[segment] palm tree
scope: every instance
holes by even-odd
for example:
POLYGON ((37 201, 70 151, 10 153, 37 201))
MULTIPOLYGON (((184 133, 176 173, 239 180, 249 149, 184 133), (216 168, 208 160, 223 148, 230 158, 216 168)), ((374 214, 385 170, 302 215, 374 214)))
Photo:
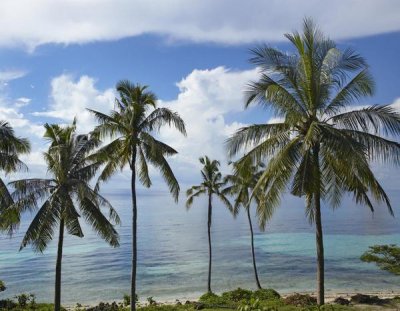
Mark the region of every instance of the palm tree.
POLYGON ((177 202, 180 189, 179 185, 165 157, 177 154, 177 151, 152 136, 152 132, 158 132, 163 125, 173 126, 186 136, 186 132, 184 123, 177 113, 165 108, 157 108, 155 94, 149 91, 147 86, 135 85, 128 81, 124 80, 117 83, 116 88, 120 96, 115 100, 115 109, 109 115, 89 109, 100 123, 93 132, 101 138, 112 138, 111 142, 99 150, 98 157, 105 165, 104 169, 100 175, 99 182, 106 181, 118 170, 122 170, 128 164, 131 172, 132 214, 132 262, 131 285, 131 310, 135 310, 137 251, 137 212, 136 189, 136 180, 137 174, 141 183, 146 187, 151 187, 151 181, 149 175, 148 162, 159 169, 171 192, 177 202))
POLYGON ((389 138, 400 134, 400 115, 392 106, 349 107, 352 103, 362 98, 373 94, 374 83, 365 60, 351 49, 341 51, 315 27, 311 20, 305 19, 302 33, 286 34, 286 38, 292 43, 295 50, 294 54, 286 53, 267 46, 260 46, 252 50, 254 57, 250 60, 261 69, 261 78, 249 85, 246 107, 252 104, 258 104, 270 110, 283 121, 272 124, 256 124, 240 129, 227 141, 228 151, 231 156, 244 149, 250 150, 244 158, 256 163, 265 158, 271 159, 255 187, 267 187, 265 197, 270 206, 278 206, 281 195, 290 182, 291 193, 297 196, 305 197, 307 214, 311 222, 316 223, 317 274, 317 296, 318 304, 324 304, 324 259, 323 236, 321 217, 321 199, 335 207, 339 205, 344 191, 353 194, 355 201, 374 209, 371 197, 386 204, 392 214, 390 200, 370 169, 369 161, 379 160, 394 164, 400 164, 400 144, 389 138))
POLYGON ((201 173, 203 180, 201 184, 197 186, 193 186, 186 191, 187 197, 186 206, 188 210, 192 205, 194 198, 205 193, 208 197, 208 221, 207 225, 208 231, 209 257, 208 282, 207 288, 209 293, 211 293, 211 274, 212 256, 211 235, 212 213, 212 199, 214 194, 224 204, 232 211, 232 206, 228 199, 222 191, 222 187, 227 183, 222 179, 222 175, 219 170, 220 163, 216 160, 210 160, 207 156, 203 156, 205 157, 198 159, 203 166, 201 173))
MULTIPOLYGON (((24 138, 16 137, 13 129, 6 121, 0 121, 0 170, 8 174, 22 169, 26 170, 27 169, 24 163, 19 158, 20 155, 30 153, 30 144, 28 140, 24 138)), ((3 180, 0 177, 0 231, 6 232, 11 235, 20 221, 16 212, 9 209, 10 205, 12 205, 13 201, 8 189, 3 180)))
MULTIPOLYGON (((235 195, 235 202, 233 208, 233 215, 236 217, 239 212, 241 205, 245 210, 248 218, 251 240, 251 247, 253 267, 256 283, 258 289, 262 289, 259 279, 257 270, 254 246, 254 235, 250 212, 251 201, 254 199, 256 201, 258 213, 268 213, 268 219, 272 215, 272 211, 265 203, 262 191, 257 191, 252 195, 255 186, 261 174, 260 169, 265 168, 264 164, 260 163, 257 165, 251 165, 251 163, 247 161, 239 165, 237 163, 233 163, 234 170, 234 174, 227 175, 224 179, 229 185, 223 191, 224 194, 235 195)), ((262 230, 265 228, 265 222, 260 224, 262 230)), ((260 218, 266 220, 267 216, 260 218)))
POLYGON ((50 143, 48 151, 44 153, 44 158, 47 164, 51 178, 47 179, 34 178, 15 181, 9 184, 16 190, 12 194, 15 201, 14 208, 20 212, 28 210, 38 210, 26 232, 21 244, 20 250, 30 243, 35 251, 43 252, 53 237, 57 226, 59 233, 56 266, 54 309, 59 311, 61 300, 61 268, 64 237, 65 229, 71 235, 83 237, 83 232, 78 219, 82 216, 90 224, 97 234, 114 247, 119 246, 119 237, 111 222, 101 213, 101 206, 109 209, 109 219, 118 224, 119 217, 109 202, 98 193, 91 188, 89 182, 94 176, 101 165, 92 160, 91 151, 99 145, 99 140, 88 135, 75 135, 75 120, 72 126, 63 127, 53 124, 45 124, 45 132, 44 136, 50 143), (42 202, 40 208, 38 209, 38 202, 42 202))

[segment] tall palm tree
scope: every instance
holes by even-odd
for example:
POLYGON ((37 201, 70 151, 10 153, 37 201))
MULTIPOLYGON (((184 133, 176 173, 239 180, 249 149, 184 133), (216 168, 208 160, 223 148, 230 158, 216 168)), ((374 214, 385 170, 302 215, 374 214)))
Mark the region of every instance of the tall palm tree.
POLYGON ((258 104, 270 110, 283 121, 272 124, 255 124, 238 130, 227 142, 229 155, 233 156, 243 149, 250 150, 244 158, 256 162, 269 157, 270 161, 255 187, 266 187, 266 199, 269 205, 274 206, 279 204, 281 194, 290 182, 292 194, 305 197, 307 214, 311 222, 316 223, 317 274, 317 299, 319 304, 324 304, 324 259, 323 236, 321 217, 321 199, 335 207, 339 205, 344 192, 352 193, 356 202, 366 205, 373 211, 374 207, 370 197, 386 204, 392 214, 390 200, 370 169, 369 161, 379 160, 394 164, 400 164, 400 145, 390 138, 400 134, 400 114, 391 106, 350 107, 352 103, 362 98, 373 94, 374 83, 365 60, 351 49, 340 51, 334 42, 325 37, 315 26, 310 19, 305 19, 302 33, 286 34, 286 38, 292 43, 295 53, 291 54, 266 46, 260 46, 252 50, 254 57, 250 60, 261 69, 261 76, 259 80, 251 83, 248 90, 246 108, 251 104, 258 104))
POLYGON ((212 213, 212 203, 213 195, 215 196, 232 211, 232 206, 228 199, 222 191, 222 189, 226 183, 223 179, 221 174, 219 170, 220 163, 216 160, 210 160, 207 156, 203 156, 205 157, 198 159, 203 166, 201 173, 203 181, 200 185, 194 186, 187 190, 187 197, 186 206, 188 210, 192 205, 194 198, 200 196, 198 195, 206 194, 208 198, 208 221, 207 225, 208 231, 209 257, 209 261, 208 278, 207 289, 211 294, 211 276, 212 256, 211 235, 212 213))
MULTIPOLYGON (((259 190, 253 195, 253 191, 261 174, 261 169, 266 167, 261 162, 257 165, 251 165, 251 162, 246 161, 239 165, 233 162, 234 174, 225 175, 224 180, 229 184, 223 191, 224 194, 235 195, 235 202, 233 206, 233 214, 236 218, 241 206, 245 209, 248 218, 251 240, 251 247, 253 267, 256 283, 258 289, 262 289, 259 279, 256 262, 254 246, 254 235, 250 212, 251 203, 254 199, 256 203, 258 213, 268 213, 265 217, 261 217, 262 220, 265 220, 271 216, 272 216, 272 210, 268 208, 264 199, 263 198, 263 192, 259 190)), ((265 228, 265 221, 260 224, 262 230, 265 228)))
POLYGON ((163 125, 173 126, 186 136, 185 124, 177 113, 165 108, 157 108, 157 100, 155 94, 149 91, 147 86, 136 85, 126 80, 121 80, 116 87, 120 97, 115 100, 115 109, 109 115, 89 109, 100 123, 93 132, 101 138, 111 138, 112 142, 98 150, 98 157, 105 165, 104 169, 100 175, 99 182, 107 181, 117 170, 121 170, 128 165, 131 171, 132 217, 132 262, 131 285, 131 310, 135 310, 137 252, 137 212, 136 189, 136 177, 138 176, 141 183, 146 187, 151 187, 151 181, 149 175, 148 162, 159 169, 171 192, 177 202, 180 189, 179 185, 165 157, 175 155, 177 151, 152 136, 153 132, 157 133, 163 125))
POLYGON ((34 178, 15 181, 9 184, 15 189, 12 195, 15 200, 14 208, 20 212, 38 210, 26 232, 21 244, 21 249, 30 243, 35 251, 43 252, 53 237, 57 226, 59 232, 56 264, 55 287, 54 310, 59 311, 61 307, 61 273, 62 255, 65 229, 71 235, 83 237, 83 232, 78 219, 82 216, 101 237, 113 247, 119 246, 119 237, 111 222, 101 213, 101 206, 109 209, 109 219, 117 224, 119 223, 119 217, 109 202, 92 188, 89 183, 101 165, 93 160, 91 152, 99 145, 98 139, 85 135, 75 135, 76 126, 74 121, 73 126, 63 127, 53 124, 45 124, 45 132, 44 137, 51 143, 44 156, 51 178, 47 179, 34 178), (41 207, 37 208, 40 201, 41 207))
MULTIPOLYGON (((24 163, 19 158, 20 155, 30 153, 30 142, 26 139, 15 136, 13 128, 5 121, 0 121, 0 171, 3 171, 6 175, 13 172, 23 169, 27 169, 24 163)), ((11 235, 19 222, 19 218, 16 212, 9 209, 13 202, 13 201, 8 189, 1 177, 0 180, 0 231, 6 232, 11 235)))

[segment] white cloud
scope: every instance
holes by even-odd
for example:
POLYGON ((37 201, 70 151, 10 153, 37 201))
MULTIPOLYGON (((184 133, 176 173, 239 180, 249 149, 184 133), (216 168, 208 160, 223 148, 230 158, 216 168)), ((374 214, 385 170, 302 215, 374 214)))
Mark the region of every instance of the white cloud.
POLYGON ((30 98, 24 97, 19 97, 21 98, 17 98, 15 102, 16 107, 18 107, 18 108, 26 106, 30 104, 31 100, 30 98))
POLYGON ((4 70, 0 71, 0 82, 6 83, 9 81, 17 79, 24 77, 27 73, 26 71, 20 70, 4 70))
POLYGON ((397 98, 392 105, 392 107, 393 107, 398 110, 399 114, 400 112, 400 98, 397 98))
POLYGON ((85 108, 90 108, 108 113, 113 107, 115 95, 113 89, 107 89, 104 91, 99 91, 95 86, 95 79, 84 75, 75 81, 73 77, 68 75, 62 75, 55 78, 51 81, 51 103, 46 111, 32 113, 35 116, 40 116, 56 118, 70 123, 76 116, 77 120, 77 130, 82 133, 91 131, 96 124, 95 120, 91 114, 85 108))
POLYGON ((5 46, 25 45, 30 48, 47 43, 83 43, 102 40, 110 40, 150 33, 161 34, 172 40, 189 40, 197 42, 211 42, 237 44, 268 40, 283 40, 283 33, 298 29, 304 16, 314 17, 324 30, 334 38, 357 37, 395 31, 399 31, 400 0, 332 0, 328 1, 312 0, 303 1, 293 0, 254 0, 249 2, 238 0, 196 0, 189 3, 185 0, 154 1, 140 0, 82 0, 78 1, 28 0, 2 0, 0 4, 0 10, 3 14, 0 20, 0 45, 5 46))
POLYGON ((182 174, 186 172, 193 177, 193 168, 199 168, 199 163, 198 158, 202 156, 207 155, 211 158, 220 160, 224 169, 226 166, 227 158, 224 144, 225 140, 239 128, 245 125, 237 121, 229 123, 225 120, 227 114, 243 110, 243 89, 248 81, 257 77, 257 70, 237 71, 230 71, 221 66, 211 70, 195 70, 176 85, 180 88, 180 92, 176 100, 164 102, 160 104, 178 112, 185 122, 187 130, 187 138, 183 137, 173 130, 168 128, 163 128, 160 135, 163 140, 178 150, 179 152, 175 160, 177 168, 182 174))

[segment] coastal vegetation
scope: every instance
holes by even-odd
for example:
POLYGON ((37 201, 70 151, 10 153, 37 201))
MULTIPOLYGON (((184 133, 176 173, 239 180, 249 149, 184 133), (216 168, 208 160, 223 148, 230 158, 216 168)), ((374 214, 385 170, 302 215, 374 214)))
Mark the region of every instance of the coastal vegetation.
MULTIPOLYGON (((166 108, 157 108, 157 99, 155 94, 148 90, 147 86, 136 85, 126 80, 118 82, 116 88, 119 95, 115 102, 115 109, 108 115, 98 111, 89 110, 96 118, 99 124, 91 134, 101 139, 112 139, 109 143, 98 150, 95 157, 97 162, 105 165, 96 184, 96 192, 99 188, 100 182, 105 182, 114 174, 128 165, 131 172, 132 218, 132 256, 131 289, 131 301, 135 301, 136 293, 137 243, 137 227, 138 211, 136 193, 136 176, 145 187, 151 187, 151 180, 149 174, 149 163, 157 168, 164 179, 173 197, 177 202, 180 188, 177 180, 165 157, 171 156, 177 153, 173 148, 155 138, 152 134, 157 132, 166 125, 175 127, 181 134, 186 135, 185 124, 178 114, 166 108)), ((131 304, 131 310, 135 310, 135 304, 131 304)))
MULTIPOLYGON (((190 208, 197 197, 204 195, 207 199, 207 229, 209 250, 207 292, 196 302, 160 305, 150 296, 146 307, 137 302, 137 235, 138 229, 137 178, 144 187, 151 188, 150 166, 155 167, 164 179, 173 198, 178 201, 180 186, 166 158, 179 153, 174 148, 158 140, 157 136, 164 127, 173 127, 181 134, 186 135, 185 123, 176 111, 158 107, 156 95, 145 86, 124 80, 118 82, 114 109, 108 114, 88 108, 99 124, 89 133, 78 134, 75 121, 70 125, 44 124, 48 148, 43 156, 47 166, 49 178, 31 178, 11 181, 8 188, 0 178, 0 232, 12 235, 18 227, 22 214, 31 210, 35 215, 22 240, 21 249, 30 244, 35 251, 43 252, 58 232, 54 304, 37 304, 34 296, 22 294, 13 300, 0 300, 0 309, 13 310, 61 310, 61 274, 63 246, 66 232, 77 237, 84 237, 80 222, 82 216, 99 236, 113 247, 119 247, 119 237, 115 225, 120 224, 120 219, 110 202, 100 194, 100 186, 118 172, 129 167, 132 205, 132 253, 130 294, 124 297, 124 303, 104 304, 94 307, 77 306, 75 310, 136 310, 137 305, 141 310, 237 310, 241 311, 270 310, 357 310, 357 305, 366 301, 390 307, 398 305, 398 299, 386 300, 360 295, 348 300, 343 298, 325 307, 324 272, 324 246, 321 207, 323 203, 332 208, 338 207, 344 194, 352 195, 356 203, 364 205, 374 212, 375 202, 384 204, 393 215, 389 198, 371 170, 371 161, 400 165, 400 144, 394 139, 400 135, 400 113, 391 106, 354 106, 360 99, 374 95, 374 82, 365 59, 349 48, 342 52, 334 42, 323 35, 310 19, 305 19, 302 33, 295 32, 286 36, 295 52, 289 53, 264 45, 253 48, 250 62, 260 69, 260 79, 249 83, 245 107, 259 105, 273 113, 279 120, 275 123, 255 124, 241 128, 226 141, 228 157, 236 160, 232 164, 233 172, 224 176, 220 170, 220 162, 207 156, 200 157, 202 182, 186 191, 186 208, 190 208), (262 289, 257 270, 250 208, 255 205, 259 227, 264 229, 288 187, 291 194, 305 199, 305 211, 310 223, 314 225, 317 256, 317 297, 296 294, 283 298, 274 289, 262 289), (249 224, 253 269, 258 291, 239 289, 218 295, 211 290, 212 255, 211 230, 214 197, 219 199, 236 217, 241 207, 246 211, 249 224)), ((6 174, 27 168, 18 157, 30 151, 29 141, 16 137, 11 126, 5 121, 0 123, 0 171, 6 174)), ((375 262, 385 270, 398 274, 399 250, 394 246, 373 246, 362 258, 366 262, 375 262)), ((0 292, 6 289, 4 283, 0 281, 0 292)))
POLYGON ((119 223, 120 219, 111 204, 97 192, 92 189, 89 182, 95 175, 101 164, 93 159, 92 152, 99 144, 99 140, 88 135, 77 135, 75 120, 72 125, 63 127, 55 124, 44 124, 46 130, 44 136, 49 142, 48 150, 43 155, 51 178, 45 179, 37 178, 23 179, 11 182, 10 186, 14 189, 12 196, 15 201, 11 206, 11 210, 15 210, 19 213, 26 211, 38 211, 29 226, 21 243, 21 249, 30 244, 36 252, 43 252, 53 238, 58 225, 58 241, 55 280, 55 286, 54 309, 57 311, 61 309, 61 276, 64 235, 65 231, 72 235, 83 238, 84 234, 79 220, 81 216, 85 219, 100 237, 114 247, 119 246, 119 236, 113 225, 119 223), (110 222, 101 211, 102 207, 108 209, 110 222))
POLYGON ((211 292, 211 279, 212 257, 211 231, 212 219, 212 201, 215 196, 232 211, 232 205, 226 196, 223 192, 223 188, 227 182, 223 180, 220 170, 219 169, 220 163, 216 160, 210 160, 206 155, 205 157, 198 159, 203 166, 201 173, 203 181, 200 185, 192 186, 186 193, 187 197, 186 206, 188 210, 191 207, 195 198, 201 195, 206 195, 208 200, 208 216, 207 227, 208 237, 209 255, 208 274, 207 289, 210 294, 211 292))
POLYGON ((236 163, 232 163, 234 168, 234 174, 228 174, 224 179, 229 185, 222 191, 234 197, 233 214, 236 217, 241 207, 245 209, 249 225, 251 245, 252 261, 256 284, 258 289, 262 289, 260 282, 257 269, 254 245, 254 236, 250 210, 252 201, 256 201, 258 214, 263 213, 272 216, 272 211, 268 206, 263 198, 263 193, 259 190, 253 193, 261 173, 260 169, 264 168, 264 164, 260 163, 257 165, 252 165, 248 162, 246 162, 239 167, 236 163))
POLYGON ((291 194, 305 199, 305 209, 309 222, 315 225, 317 260, 317 300, 319 305, 324 305, 324 251, 321 209, 321 201, 333 208, 339 207, 344 192, 352 195, 356 203, 364 205, 374 211, 373 199, 387 206, 389 213, 393 214, 389 198, 371 170, 370 161, 379 161, 396 165, 400 163, 400 144, 390 138, 400 136, 400 113, 390 106, 366 106, 360 109, 351 105, 362 98, 370 96, 374 93, 374 82, 365 59, 351 49, 340 51, 334 42, 323 35, 309 18, 304 20, 303 33, 296 32, 286 35, 296 53, 286 53, 265 45, 260 46, 252 50, 253 57, 249 60, 261 70, 260 80, 251 83, 247 91, 246 107, 255 104, 270 110, 280 120, 276 123, 256 124, 239 129, 227 142, 229 156, 237 156, 242 150, 247 153, 238 161, 239 165, 244 162, 258 163, 263 160, 269 160, 255 187, 262 190, 270 208, 278 206, 283 192, 289 187, 291 194))
POLYGON ((389 245, 378 245, 370 246, 368 251, 367 251, 361 256, 361 260, 365 262, 371 263, 375 263, 380 269, 384 270, 396 275, 400 275, 400 247, 394 244, 389 245))

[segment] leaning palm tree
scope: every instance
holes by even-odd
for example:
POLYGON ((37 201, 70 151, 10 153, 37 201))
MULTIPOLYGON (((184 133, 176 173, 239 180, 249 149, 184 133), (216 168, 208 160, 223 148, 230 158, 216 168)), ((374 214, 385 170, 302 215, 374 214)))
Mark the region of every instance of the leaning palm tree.
POLYGON ((81 216, 88 222, 98 235, 114 247, 119 246, 119 237, 113 225, 101 211, 101 206, 109 209, 109 219, 117 224, 119 223, 119 217, 109 202, 91 187, 89 183, 101 165, 93 160, 91 152, 99 145, 98 139, 85 135, 75 135, 76 126, 74 121, 73 126, 63 127, 52 124, 45 124, 45 132, 44 136, 50 143, 48 150, 44 155, 51 178, 47 179, 34 178, 15 181, 9 184, 15 189, 12 195, 15 200, 13 207, 21 213, 27 210, 38 210, 26 232, 21 244, 21 249, 30 243, 35 251, 43 252, 53 238, 57 227, 59 236, 58 241, 55 280, 55 287, 54 310, 59 311, 61 308, 61 273, 62 255, 65 229, 71 235, 83 237, 83 232, 79 220, 81 216), (41 207, 37 206, 40 201, 41 207))
MULTIPOLYGON (((263 197, 263 192, 259 190, 253 194, 253 191, 261 174, 261 169, 265 167, 261 162, 257 165, 251 165, 251 162, 247 161, 242 163, 242 165, 238 165, 237 163, 233 163, 234 170, 234 174, 225 175, 224 180, 229 184, 223 191, 223 193, 235 196, 235 202, 233 206, 233 214, 236 218, 241 206, 245 209, 248 218, 251 240, 252 261, 256 283, 258 289, 262 289, 259 279, 256 262, 254 246, 254 238, 253 227, 251 219, 250 210, 251 204, 253 200, 256 202, 258 213, 269 213, 261 219, 271 218, 273 210, 269 209, 263 197)), ((265 222, 260 224, 262 230, 265 228, 265 222)))
MULTIPOLYGON (((0 121, 0 171, 3 171, 6 175, 13 172, 23 169, 23 171, 27 169, 24 163, 19 158, 20 155, 30 153, 30 142, 26 139, 15 136, 13 128, 6 121, 0 121)), ((0 231, 6 232, 11 235, 19 222, 19 218, 16 212, 9 209, 13 202, 13 201, 8 189, 1 177, 0 180, 0 231)))
POLYGON ((211 274, 212 256, 211 235, 212 213, 212 200, 214 195, 232 211, 233 209, 231 204, 225 195, 222 191, 222 189, 226 183, 223 179, 219 169, 220 162, 216 160, 210 160, 207 156, 203 156, 205 157, 198 159, 203 166, 201 173, 203 181, 200 185, 194 186, 187 190, 187 197, 186 206, 188 210, 192 205, 194 198, 200 196, 198 195, 206 194, 208 198, 208 221, 207 225, 208 231, 209 257, 209 261, 208 278, 207 289, 210 294, 211 292, 211 274))
POLYGON ((317 274, 317 304, 324 304, 324 259, 323 234, 321 216, 321 199, 333 207, 339 206, 344 191, 353 194, 355 201, 365 205, 374 210, 372 198, 385 203, 392 214, 392 209, 388 197, 371 170, 369 161, 381 160, 388 163, 400 164, 400 144, 390 138, 400 134, 400 114, 391 106, 373 106, 351 107, 352 103, 362 98, 373 94, 374 83, 365 60, 351 49, 340 51, 334 42, 325 37, 314 25, 311 20, 305 19, 302 35, 296 32, 285 36, 293 45, 295 53, 291 54, 266 46, 260 46, 252 50, 254 56, 250 61, 260 68, 261 76, 259 80, 249 85, 246 107, 252 104, 258 104, 269 109, 283 121, 272 124, 256 124, 240 129, 227 141, 228 151, 231 156, 238 154, 243 149, 250 150, 244 158, 255 163, 267 158, 271 159, 255 187, 265 188, 266 200, 270 206, 277 206, 287 185, 291 184, 291 193, 305 198, 306 204, 306 212, 310 221, 316 225, 317 274))
POLYGON ((137 252, 137 212, 136 189, 136 179, 138 176, 140 181, 146 188, 151 186, 148 163, 159 169, 171 192, 177 202, 180 189, 179 185, 165 157, 178 153, 173 148, 153 137, 151 133, 158 132, 163 125, 173 126, 186 136, 186 132, 184 123, 177 113, 165 108, 156 108, 157 100, 155 94, 147 90, 147 86, 135 85, 128 81, 124 80, 117 83, 116 88, 120 96, 115 100, 115 109, 109 115, 89 109, 99 122, 93 133, 101 138, 111 138, 111 142, 99 150, 97 154, 98 158, 105 166, 99 177, 98 187, 100 182, 107 181, 116 171, 121 170, 128 165, 131 171, 132 215, 132 262, 131 285, 131 310, 135 310, 137 252))

